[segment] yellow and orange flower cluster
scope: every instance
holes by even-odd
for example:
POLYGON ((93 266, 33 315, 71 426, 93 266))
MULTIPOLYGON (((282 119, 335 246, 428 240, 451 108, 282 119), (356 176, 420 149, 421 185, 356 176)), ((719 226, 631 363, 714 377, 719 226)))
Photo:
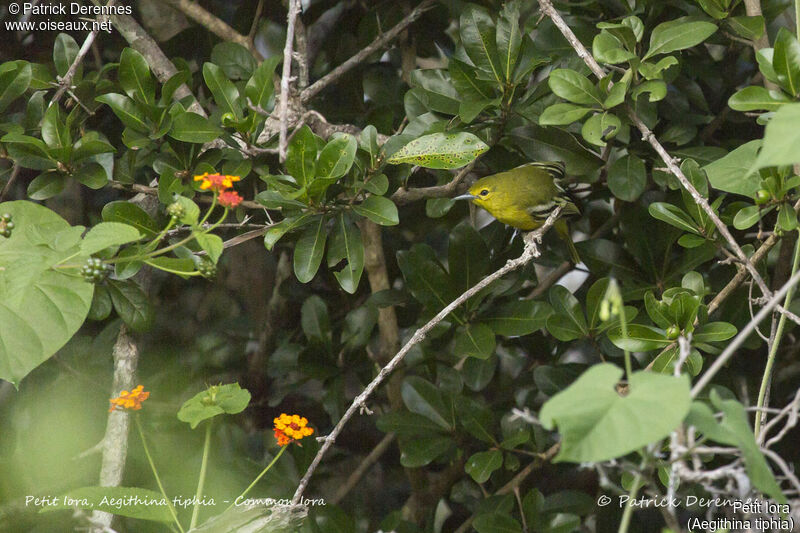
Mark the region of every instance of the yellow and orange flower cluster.
POLYGON ((241 180, 240 176, 204 173, 203 175, 194 175, 194 181, 201 181, 200 188, 203 190, 211 190, 218 194, 217 200, 222 206, 230 208, 238 206, 242 202, 243 198, 235 191, 227 189, 233 188, 233 183, 241 180))
POLYGON ((294 441, 299 441, 305 437, 314 434, 313 428, 307 426, 309 420, 296 414, 290 415, 283 413, 278 417, 274 418, 274 434, 279 446, 284 446, 294 441))
POLYGON ((118 397, 110 400, 111 405, 108 412, 111 412, 118 408, 121 409, 126 409, 137 410, 141 409, 141 403, 149 397, 150 393, 143 390, 143 385, 139 385, 131 391, 123 390, 118 397))

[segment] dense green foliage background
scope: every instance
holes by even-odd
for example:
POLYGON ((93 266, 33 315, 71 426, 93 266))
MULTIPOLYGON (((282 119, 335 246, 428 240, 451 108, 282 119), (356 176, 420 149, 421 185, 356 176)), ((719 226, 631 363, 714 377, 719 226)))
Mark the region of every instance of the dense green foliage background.
MULTIPOLYGON (((348 424, 314 475, 304 496, 328 501, 311 509, 301 531, 516 532, 614 531, 624 522, 622 505, 597 506, 599 495, 765 497, 796 502, 798 488, 783 467, 797 461, 794 428, 774 442, 753 439, 754 405, 782 408, 796 403, 798 365, 793 321, 771 314, 702 392, 689 389, 764 303, 761 290, 713 219, 726 226, 772 292, 781 288, 797 269, 798 201, 800 49, 790 2, 764 0, 760 16, 737 0, 595 0, 554 6, 608 75, 599 81, 536 2, 307 2, 298 22, 292 90, 285 115, 289 136, 285 162, 279 161, 280 85, 287 7, 266 2, 194 2, 225 22, 227 39, 182 15, 196 9, 141 2, 133 12, 153 42, 129 41, 130 19, 117 17, 112 34, 101 32, 58 102, 54 98, 86 34, 3 31, 0 53, 0 212, 13 215, 10 237, 0 237, 0 512, 1 531, 71 531, 86 519, 63 511, 39 515, 25 495, 57 495, 97 483, 100 453, 111 389, 113 346, 130 335, 139 349, 138 379, 152 394, 139 415, 169 493, 192 498, 204 439, 175 416, 182 403, 211 384, 239 382, 253 396, 247 409, 214 424, 205 494, 219 502, 238 494, 277 453, 271 420, 282 412, 306 415, 320 436, 328 433, 355 398, 418 328, 475 283, 522 253, 523 240, 473 207, 451 199, 475 179, 534 160, 564 161, 583 214, 569 221, 584 264, 572 267, 564 244, 548 233, 540 257, 492 284, 438 323, 371 398, 348 424), (235 187, 246 200, 209 234, 201 224, 212 197, 191 177, 216 172, 242 177, 235 187), (423 12, 389 44, 376 47, 341 76, 323 77, 418 8, 423 12), (653 132, 712 211, 703 210, 636 127, 633 114, 653 132), (93 255, 114 267, 110 277, 94 285, 81 279, 78 269, 93 255), (156 44, 175 65, 171 72, 153 58, 156 44), (367 457, 370 466, 351 488, 346 482, 367 457), (626 350, 632 353, 633 374, 624 376, 626 350), (166 206, 178 202, 183 212, 171 219, 166 206), (726 466, 715 479, 702 474, 726 466), (777 362, 765 371, 768 352, 777 362)), ((321 444, 308 438, 288 451, 255 489, 254 497, 290 498, 321 444)), ((630 531, 682 530, 691 516, 727 516, 729 507, 637 509, 630 531)), ((123 486, 156 489, 140 443, 132 433, 123 486)), ((117 531, 165 531, 163 522, 120 518, 117 531)), ((220 505, 201 508, 201 520, 224 511, 220 505)), ((0 22, 18 20, 5 9, 0 22)))

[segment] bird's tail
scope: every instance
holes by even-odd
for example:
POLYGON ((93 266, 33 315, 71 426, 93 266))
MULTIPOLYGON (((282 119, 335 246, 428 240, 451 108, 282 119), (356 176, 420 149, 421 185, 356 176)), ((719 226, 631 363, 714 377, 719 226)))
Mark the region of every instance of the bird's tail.
POLYGON ((564 241, 568 248, 572 262, 576 265, 581 263, 581 259, 572 240, 570 231, 567 222, 563 219, 559 219, 555 222, 554 226, 560 238, 564 241))

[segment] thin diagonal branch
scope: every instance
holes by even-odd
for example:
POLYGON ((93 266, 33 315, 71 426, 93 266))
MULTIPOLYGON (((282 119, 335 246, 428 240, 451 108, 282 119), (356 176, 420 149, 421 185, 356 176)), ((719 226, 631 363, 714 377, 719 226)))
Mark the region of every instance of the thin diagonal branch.
POLYGON ((287 19, 287 32, 284 50, 283 61, 278 110, 280 119, 279 132, 279 158, 281 163, 285 162, 287 151, 287 140, 289 104, 289 94, 291 77, 292 54, 295 29, 295 23, 300 10, 300 0, 289 0, 289 5, 287 19))
POLYGON ((473 169, 478 159, 476 159, 461 169, 450 182, 442 185, 418 188, 407 188, 401 187, 391 195, 391 199, 399 205, 403 205, 427 198, 445 198, 450 197, 456 192, 459 185, 470 171, 473 169))
POLYGON ((224 21, 202 7, 199 3, 188 0, 166 0, 166 3, 178 10, 225 41, 232 41, 245 47, 259 60, 263 59, 261 55, 253 45, 253 43, 249 36, 242 35, 230 26, 224 21))
POLYGON ((305 103, 316 95, 327 86, 359 64, 371 55, 382 48, 395 38, 411 24, 419 18, 422 14, 433 6, 435 0, 424 0, 410 13, 396 25, 388 31, 377 37, 373 42, 320 79, 304 90, 300 95, 300 100, 305 103))
MULTIPOLYGON (((631 107, 627 106, 628 117, 641 133, 643 140, 647 141, 660 156, 670 171, 690 194, 694 200, 713 222, 736 256, 743 264, 759 287, 765 297, 771 296, 771 292, 755 267, 747 258, 743 251, 731 234, 727 227, 720 219, 708 203, 705 197, 700 194, 677 165, 675 159, 671 157, 652 132, 636 114, 631 107)), ((606 73, 572 31, 552 4, 551 0, 538 0, 542 12, 552 20, 576 52, 584 61, 598 79, 604 78, 606 73)))
POLYGON ((489 285, 506 274, 526 264, 540 255, 538 244, 546 231, 553 225, 560 214, 562 208, 557 208, 548 218, 543 226, 525 235, 525 247, 522 253, 518 258, 507 261, 505 265, 483 279, 450 303, 428 322, 416 331, 408 341, 354 400, 328 436, 323 439, 323 443, 300 482, 293 497, 292 504, 297 505, 301 499, 311 477, 327 452, 352 416, 364 406, 367 400, 379 385, 397 368, 411 349, 424 340, 428 332, 462 304, 489 285))

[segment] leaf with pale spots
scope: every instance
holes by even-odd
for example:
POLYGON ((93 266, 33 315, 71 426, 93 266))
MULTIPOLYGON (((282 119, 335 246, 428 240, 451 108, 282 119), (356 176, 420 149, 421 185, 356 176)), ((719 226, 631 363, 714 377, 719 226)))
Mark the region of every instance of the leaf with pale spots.
POLYGON ((488 146, 478 137, 470 133, 461 132, 459 133, 434 133, 420 137, 410 142, 391 156, 387 161, 391 164, 397 164, 408 163, 427 168, 442 169, 453 169, 463 167, 488 150, 488 146))

